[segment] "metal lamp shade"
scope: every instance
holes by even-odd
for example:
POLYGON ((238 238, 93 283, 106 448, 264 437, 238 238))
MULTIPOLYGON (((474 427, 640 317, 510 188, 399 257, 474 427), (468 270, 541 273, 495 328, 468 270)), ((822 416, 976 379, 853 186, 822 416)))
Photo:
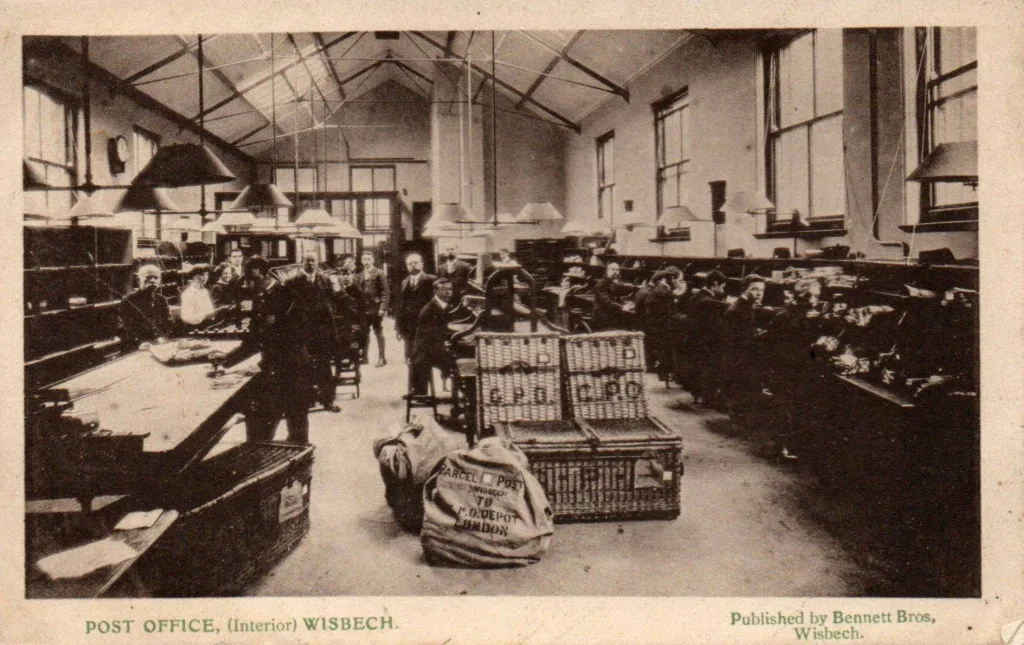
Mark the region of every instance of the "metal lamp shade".
POLYGON ((236 179, 229 169, 206 147, 195 144, 177 144, 159 148, 156 154, 133 181, 132 185, 163 187, 181 187, 224 183, 236 179))
POLYGON ((751 214, 758 213, 765 213, 771 210, 774 210, 775 206, 767 197, 764 193, 759 191, 753 195, 747 191, 738 191, 722 205, 721 210, 726 212, 745 213, 751 214))
POLYGON ((37 164, 28 160, 23 160, 23 184, 25 190, 37 190, 51 188, 51 184, 46 180, 44 171, 39 168, 37 164))
POLYGON ((203 227, 195 220, 190 216, 186 215, 182 215, 173 221, 165 225, 166 229, 187 232, 201 232, 203 227))
POLYGON ((306 228, 310 228, 318 226, 330 226, 334 224, 330 214, 321 207, 306 209, 295 221, 296 226, 306 228))
POLYGON ((362 234, 358 229, 348 222, 342 221, 334 221, 332 234, 336 237, 351 239, 358 239, 362 238, 362 234))
POLYGON ((171 198, 166 188, 132 185, 121 197, 114 209, 114 213, 127 212, 172 211, 181 210, 171 198))
POLYGON ((227 234, 227 230, 220 223, 217 219, 212 219, 201 227, 200 231, 203 233, 227 234))
POLYGON ((676 228, 698 220, 700 219, 685 205, 671 207, 666 209, 657 223, 659 226, 663 226, 667 228, 676 228))
POLYGON ((108 218, 114 216, 114 212, 107 204, 102 192, 96 192, 83 199, 76 203, 64 217, 69 219, 86 218, 108 218))
POLYGON ((217 221, 221 226, 225 227, 229 226, 236 227, 250 227, 256 224, 256 218, 251 212, 245 211, 239 211, 237 212, 226 212, 220 215, 217 221))
POLYGON ((270 208, 291 207, 292 203, 277 186, 271 183, 255 183, 248 186, 242 191, 231 205, 230 210, 261 210, 270 208))
POLYGON ((516 223, 535 223, 545 221, 555 221, 562 220, 563 216, 554 207, 550 202, 532 202, 525 205, 516 218, 516 223))
POLYGON ((441 203, 434 207, 430 218, 426 224, 427 228, 435 227, 439 225, 447 225, 457 223, 474 223, 477 221, 473 216, 462 204, 454 203, 441 203))
POLYGON ((908 180, 924 183, 944 181, 970 183, 976 183, 978 179, 978 150, 976 141, 941 143, 932 150, 915 170, 908 176, 908 180))
POLYGON ((584 223, 580 220, 570 220, 562 227, 561 231, 564 235, 581 236, 586 234, 586 229, 584 223))

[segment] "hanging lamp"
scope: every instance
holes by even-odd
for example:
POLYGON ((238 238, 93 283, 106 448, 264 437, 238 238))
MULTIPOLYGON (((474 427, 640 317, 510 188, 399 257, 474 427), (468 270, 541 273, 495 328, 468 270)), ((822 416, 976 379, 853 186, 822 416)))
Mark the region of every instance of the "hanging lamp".
POLYGON ((665 209, 657 222, 657 226, 663 226, 667 229, 678 228, 691 222, 700 221, 698 217, 685 205, 679 205, 671 207, 665 209))
MULTIPOLYGON (((321 230, 332 230, 335 223, 330 214, 323 207, 318 198, 318 189, 319 179, 315 172, 314 177, 314 192, 312 206, 304 211, 296 220, 296 225, 302 227, 328 227, 321 230)), ((319 153, 317 143, 315 117, 311 105, 310 112, 314 128, 314 152, 313 157, 315 161, 319 153)), ((326 146, 325 144, 324 172, 326 175, 326 146)), ((296 155, 298 148, 298 134, 296 134, 296 155)), ((324 128, 325 123, 321 123, 321 129, 324 128)), ((296 185, 296 194, 299 189, 296 185)))
POLYGON ((53 187, 46 179, 44 170, 41 169, 38 164, 27 159, 23 159, 23 184, 24 190, 44 190, 53 187))
MULTIPOLYGON (((272 182, 255 182, 246 187, 238 196, 230 206, 231 210, 259 210, 272 209, 275 213, 275 222, 277 209, 292 207, 292 203, 278 187, 272 182)), ((277 133, 276 114, 276 63, 274 34, 270 33, 271 65, 271 89, 272 111, 271 125, 272 133, 272 158, 271 173, 272 179, 276 169, 276 138, 277 133)))
POLYGON ((515 220, 516 223, 529 223, 533 224, 545 221, 558 221, 564 218, 555 207, 549 202, 531 202, 526 204, 517 216, 515 220))

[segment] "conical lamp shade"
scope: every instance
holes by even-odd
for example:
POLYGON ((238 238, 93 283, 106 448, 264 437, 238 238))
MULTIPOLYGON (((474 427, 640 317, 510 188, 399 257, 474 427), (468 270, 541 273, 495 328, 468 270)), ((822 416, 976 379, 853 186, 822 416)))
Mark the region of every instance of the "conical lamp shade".
POLYGON ((181 210, 171 198, 167 189, 163 188, 136 185, 132 185, 121 197, 114 209, 114 213, 125 212, 171 211, 177 211, 181 210))
POLYGON ((562 227, 561 231, 564 235, 579 236, 586 235, 588 229, 582 220, 570 220, 562 227))
POLYGON ((921 163, 906 179, 922 183, 943 181, 969 183, 978 181, 978 154, 977 141, 939 143, 926 157, 921 163))
POLYGON ((245 211, 237 212, 224 212, 217 220, 220 225, 225 227, 229 226, 238 227, 252 227, 256 222, 256 218, 251 212, 245 211))
POLYGON ((104 218, 113 217, 114 213, 106 203, 106 199, 102 192, 96 192, 92 194, 76 203, 64 217, 71 219, 80 218, 104 218))
POLYGON ((753 195, 747 191, 738 191, 722 205, 721 210, 725 212, 744 213, 752 214, 759 213, 765 213, 775 208, 775 206, 762 191, 758 191, 753 195))
POLYGON ((37 164, 26 159, 23 162, 24 190, 34 190, 50 188, 52 187, 46 179, 44 171, 37 164))
POLYGON ((448 226, 460 222, 474 222, 476 221, 463 205, 456 203, 441 203, 434 207, 430 218, 425 225, 425 228, 435 228, 439 226, 448 226))
POLYGON ((254 183, 244 189, 230 206, 231 210, 261 210, 270 208, 291 207, 292 203, 277 186, 271 183, 254 183))
POLYGON ((334 221, 334 236, 349 239, 358 239, 362 238, 362 234, 358 229, 348 222, 344 221, 334 221))
POLYGON ((164 226, 168 229, 187 232, 198 232, 202 230, 202 226, 192 217, 187 215, 182 215, 164 226))
POLYGON ((334 223, 329 213, 322 208, 316 207, 305 210, 295 221, 296 226, 302 227, 329 226, 334 223))
POLYGON ((225 183, 234 180, 235 176, 228 169, 214 154, 205 147, 197 144, 176 144, 159 148, 156 154, 137 176, 131 185, 166 187, 178 187, 225 183))
POLYGON ((666 208, 657 224, 669 228, 676 228, 695 221, 699 221, 696 215, 685 205, 666 208))
POLYGON ((535 223, 543 221, 553 221, 562 220, 563 216, 548 202, 532 202, 525 205, 516 218, 516 223, 535 223))
POLYGON ((209 233, 226 234, 227 230, 216 219, 212 219, 201 227, 200 231, 204 233, 209 233))

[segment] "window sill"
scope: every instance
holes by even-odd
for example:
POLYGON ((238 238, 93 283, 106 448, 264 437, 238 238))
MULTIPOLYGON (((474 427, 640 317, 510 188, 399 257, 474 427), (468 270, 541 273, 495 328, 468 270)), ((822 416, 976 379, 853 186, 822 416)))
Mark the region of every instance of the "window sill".
POLYGON ((830 237, 843 237, 847 235, 847 229, 830 229, 812 230, 788 231, 776 231, 754 234, 755 239, 781 239, 785 238, 816 239, 830 237))
POLYGON ((978 228, 978 220, 963 220, 961 221, 935 222, 928 222, 911 225, 903 225, 899 226, 900 231, 915 233, 944 232, 971 231, 977 232, 978 228))
POLYGON ((652 238, 648 239, 648 242, 655 243, 682 242, 687 242, 692 241, 692 238, 688 236, 684 237, 681 236, 677 237, 670 237, 652 238))

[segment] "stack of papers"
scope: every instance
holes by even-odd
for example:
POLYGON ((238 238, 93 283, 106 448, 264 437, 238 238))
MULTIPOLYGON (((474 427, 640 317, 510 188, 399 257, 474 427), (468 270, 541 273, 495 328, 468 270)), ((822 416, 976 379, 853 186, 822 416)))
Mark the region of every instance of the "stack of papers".
POLYGON ((139 555, 137 551, 127 544, 109 538, 105 538, 88 544, 42 558, 35 565, 52 580, 67 578, 78 578, 104 567, 114 565, 135 557, 139 555))
POLYGON ((131 530, 149 528, 153 526, 162 514, 163 509, 156 509, 146 512, 138 511, 129 513, 122 518, 114 528, 116 530, 131 530))

